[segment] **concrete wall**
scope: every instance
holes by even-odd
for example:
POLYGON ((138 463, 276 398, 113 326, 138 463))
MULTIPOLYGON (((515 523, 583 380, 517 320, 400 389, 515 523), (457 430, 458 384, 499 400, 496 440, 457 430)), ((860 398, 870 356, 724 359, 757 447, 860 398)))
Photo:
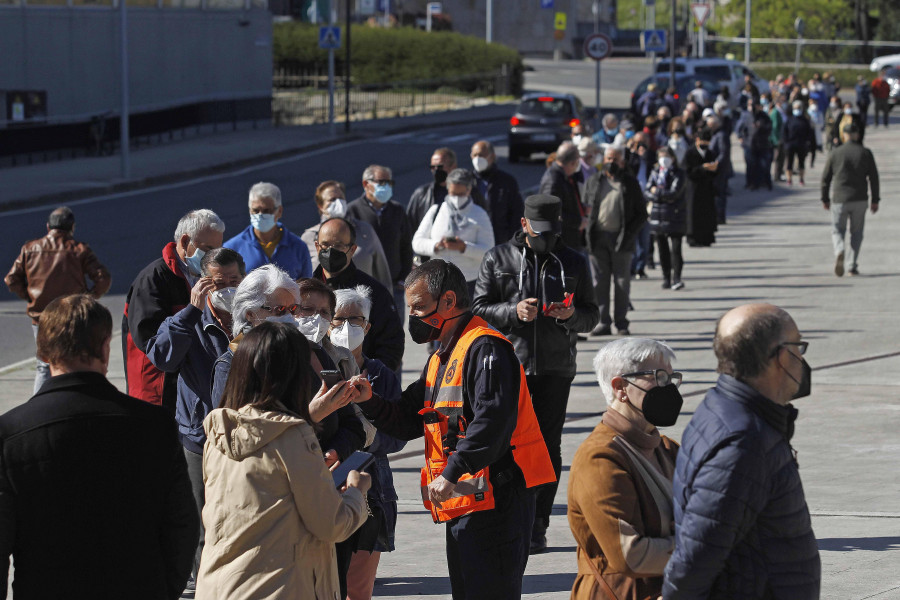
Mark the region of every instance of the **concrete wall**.
MULTIPOLYGON (((135 113, 206 101, 271 97, 272 57, 272 30, 270 13, 265 10, 208 10, 133 8, 128 11, 128 40, 131 112, 135 113)), ((47 90, 48 122, 76 120, 108 111, 117 112, 120 104, 119 15, 116 10, 100 8, 30 7, 0 9, 0 90, 47 90)))

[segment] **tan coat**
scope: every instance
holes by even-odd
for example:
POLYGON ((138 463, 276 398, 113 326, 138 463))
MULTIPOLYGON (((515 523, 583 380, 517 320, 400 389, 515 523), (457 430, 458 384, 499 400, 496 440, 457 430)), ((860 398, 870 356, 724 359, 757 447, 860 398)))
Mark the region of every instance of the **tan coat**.
POLYGON ((262 411, 249 405, 238 410, 214 409, 203 422, 208 438, 204 449, 203 464, 206 500, 202 513, 206 534, 198 578, 196 599, 205 600, 340 599, 334 544, 350 536, 365 520, 367 515, 363 496, 355 487, 342 494, 335 490, 331 475, 324 465, 321 449, 311 426, 299 417, 285 412, 262 411))
POLYGON ((572 600, 656 600, 661 592, 663 570, 674 548, 674 526, 671 485, 678 445, 664 436, 633 432, 623 436, 606 423, 608 415, 616 418, 616 423, 624 422, 624 418, 608 410, 603 419, 577 450, 572 463, 568 487, 568 520, 577 545, 578 572, 571 594, 572 600), (615 595, 611 597, 606 586, 599 583, 594 573, 595 568, 615 595), (651 449, 653 437, 658 445, 651 449))

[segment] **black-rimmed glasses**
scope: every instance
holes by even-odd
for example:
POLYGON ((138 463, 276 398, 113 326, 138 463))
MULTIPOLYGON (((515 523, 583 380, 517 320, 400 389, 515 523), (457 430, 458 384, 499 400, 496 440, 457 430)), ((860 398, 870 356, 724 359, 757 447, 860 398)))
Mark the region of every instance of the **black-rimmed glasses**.
POLYGON ((796 346, 800 355, 802 356, 805 355, 809 345, 809 341, 801 341, 797 342, 783 342, 777 345, 771 354, 770 358, 776 355, 780 349, 786 346, 796 346))
POLYGON ((634 377, 651 375, 655 376, 657 386, 662 387, 673 383, 677 388, 681 385, 683 378, 683 374, 680 372, 674 372, 670 373, 664 369, 656 369, 622 374, 621 377, 626 379, 630 377, 634 377))
POLYGON ((365 317, 361 316, 353 316, 349 317, 333 317, 331 320, 331 324, 336 328, 340 328, 346 322, 359 327, 365 327, 367 321, 365 317))

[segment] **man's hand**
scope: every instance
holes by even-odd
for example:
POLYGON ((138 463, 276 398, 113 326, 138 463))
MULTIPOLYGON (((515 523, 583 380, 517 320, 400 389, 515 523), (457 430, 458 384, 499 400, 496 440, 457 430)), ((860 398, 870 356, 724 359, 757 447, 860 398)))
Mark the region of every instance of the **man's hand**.
POLYGON ((355 388, 358 393, 352 398, 352 402, 357 403, 357 404, 366 402, 372 398, 372 388, 365 371, 359 375, 355 376, 349 380, 349 384, 355 388))
POLYGON ((877 203, 871 203, 870 206, 870 210, 872 214, 874 214, 878 212, 879 204, 877 203))
POLYGON ((516 306, 516 311, 518 319, 523 322, 532 322, 536 317, 538 312, 538 308, 537 306, 538 302, 537 298, 528 298, 519 302, 516 306))
POLYGON ((340 463, 339 457, 337 451, 333 449, 329 449, 324 455, 324 460, 327 468, 332 471, 338 467, 340 463))
POLYGON ((568 320, 574 313, 575 309, 574 306, 564 307, 559 306, 551 309, 547 312, 547 316, 562 321, 568 320))
POLYGON ((315 423, 319 423, 330 414, 347 405, 360 395, 359 390, 348 381, 343 381, 338 384, 328 389, 324 382, 315 396, 309 405, 310 416, 315 423))
POLYGON ((192 288, 191 293, 191 304, 197 308, 203 310, 205 301, 209 293, 215 290, 216 286, 211 277, 201 277, 192 288))
POLYGON ((443 502, 449 499, 455 489, 456 484, 450 482, 441 476, 439 476, 428 485, 428 496, 430 501, 436 506, 440 508, 443 502))

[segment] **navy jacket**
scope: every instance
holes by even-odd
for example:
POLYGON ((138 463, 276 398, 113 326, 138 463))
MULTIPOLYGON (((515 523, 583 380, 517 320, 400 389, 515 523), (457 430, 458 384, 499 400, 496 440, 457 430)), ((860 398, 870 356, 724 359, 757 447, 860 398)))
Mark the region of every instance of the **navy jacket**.
POLYGON ((239 234, 225 242, 223 246, 239 253, 244 260, 247 272, 267 264, 273 264, 287 272, 293 280, 311 276, 312 270, 310 254, 306 243, 299 237, 288 230, 282 223, 278 221, 277 226, 282 229, 282 236, 270 260, 265 254, 250 225, 239 234))
POLYGON ((524 210, 523 201, 517 180, 512 175, 501 170, 494 164, 482 173, 476 173, 476 184, 473 190, 481 193, 485 198, 486 209, 490 217, 493 228, 495 243, 499 243, 512 237, 514 233, 521 230, 521 220, 524 210))
POLYGON ((698 408, 682 436, 682 446, 677 458, 673 489, 676 527, 676 548, 666 568, 663 592, 665 600, 701 599, 818 600, 820 594, 821 564, 796 461, 789 442, 797 413, 796 408, 775 404, 746 384, 726 375, 721 375, 698 408))
POLYGON ((176 420, 182 443, 185 448, 197 454, 202 454, 206 437, 202 421, 217 404, 213 405, 210 394, 214 363, 218 357, 228 350, 229 336, 221 328, 207 305, 202 311, 191 304, 172 316, 166 318, 160 326, 157 333, 147 344, 147 355, 154 366, 166 373, 178 373, 176 412, 176 420))
POLYGON ((412 249, 412 240, 413 232, 410 228, 409 222, 402 206, 394 200, 388 201, 383 207, 380 214, 376 211, 364 194, 347 205, 347 217, 367 222, 375 229, 383 248, 391 273, 393 283, 403 282, 411 270, 413 254, 412 249))

